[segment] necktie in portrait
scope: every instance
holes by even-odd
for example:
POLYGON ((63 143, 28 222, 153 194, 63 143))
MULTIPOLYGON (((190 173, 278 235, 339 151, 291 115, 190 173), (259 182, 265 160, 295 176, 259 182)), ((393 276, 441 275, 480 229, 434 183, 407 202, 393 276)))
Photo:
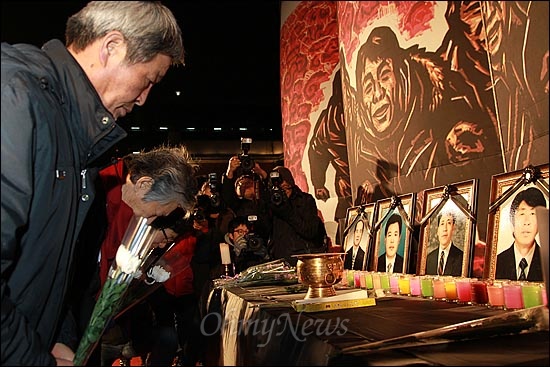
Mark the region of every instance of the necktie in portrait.
POLYGON ((520 270, 520 275, 518 279, 519 280, 526 280, 525 268, 529 265, 528 264, 525 258, 522 258, 519 264, 520 270))
POLYGON ((441 254, 438 267, 438 275, 443 275, 444 269, 444 251, 442 251, 441 254))

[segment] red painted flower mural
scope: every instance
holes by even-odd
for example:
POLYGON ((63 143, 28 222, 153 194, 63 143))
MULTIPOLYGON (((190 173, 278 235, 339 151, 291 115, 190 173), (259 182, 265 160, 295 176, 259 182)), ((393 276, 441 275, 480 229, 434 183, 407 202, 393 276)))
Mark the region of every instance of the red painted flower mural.
MULTIPOLYGON (((425 31, 430 29, 429 22, 434 19, 434 13, 435 1, 344 1, 338 3, 338 13, 340 40, 346 50, 356 50, 359 45, 359 35, 364 29, 384 15, 393 14, 397 19, 400 34, 407 39, 411 39, 425 31)), ((346 56, 346 60, 349 65, 352 57, 352 52, 348 52, 346 56)))
POLYGON ((301 163, 307 141, 308 135, 312 127, 311 114, 319 109, 319 105, 326 98, 321 85, 329 80, 339 60, 338 51, 338 41, 337 2, 329 2, 303 1, 299 4, 283 25, 281 32, 281 88, 283 128, 283 137, 285 153, 285 164, 293 174, 297 185, 304 191, 308 191, 307 182, 301 163))

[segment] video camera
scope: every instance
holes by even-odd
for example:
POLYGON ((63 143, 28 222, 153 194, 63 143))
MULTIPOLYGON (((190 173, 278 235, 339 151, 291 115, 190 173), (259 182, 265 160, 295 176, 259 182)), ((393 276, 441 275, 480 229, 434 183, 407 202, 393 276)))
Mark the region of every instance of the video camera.
POLYGON ((254 227, 257 220, 257 215, 248 215, 247 219, 249 223, 249 233, 244 236, 247 242, 247 249, 250 251, 257 251, 263 248, 264 240, 255 233, 254 227))
POLYGON ((210 190, 210 195, 211 207, 213 212, 217 212, 215 210, 219 208, 221 203, 221 199, 219 193, 219 184, 217 176, 217 173, 209 173, 208 176, 208 183, 210 190))
POLYGON ((272 204, 278 206, 282 204, 286 197, 284 191, 281 187, 282 180, 278 171, 271 171, 270 174, 271 185, 270 192, 270 200, 272 204))
POLYGON ((245 138, 241 137, 241 149, 242 151, 238 156, 240 160, 240 165, 242 169, 245 174, 250 173, 254 167, 254 162, 252 158, 248 155, 248 153, 251 147, 252 139, 250 138, 245 138))

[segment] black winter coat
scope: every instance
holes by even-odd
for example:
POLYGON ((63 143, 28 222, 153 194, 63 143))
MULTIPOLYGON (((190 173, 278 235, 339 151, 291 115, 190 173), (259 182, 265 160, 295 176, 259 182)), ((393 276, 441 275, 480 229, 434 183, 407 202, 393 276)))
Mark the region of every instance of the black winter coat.
POLYGON ((2 239, 1 262, 1 365, 57 365, 50 352, 56 340, 58 329, 63 317, 63 309, 76 240, 89 207, 94 198, 94 190, 88 176, 94 165, 94 161, 126 135, 123 129, 115 123, 113 116, 104 108, 98 95, 82 69, 59 40, 51 40, 40 49, 30 45, 1 45, 1 86, 2 90, 1 117, 1 223, 2 239))
POLYGON ((318 253, 327 251, 325 240, 326 234, 323 222, 319 216, 315 200, 311 194, 302 191, 294 185, 292 194, 279 205, 271 205, 272 221, 272 230, 268 246, 270 253, 272 259, 279 259, 283 258, 288 261, 291 265, 295 266, 297 262, 297 258, 291 255, 310 253, 318 253))

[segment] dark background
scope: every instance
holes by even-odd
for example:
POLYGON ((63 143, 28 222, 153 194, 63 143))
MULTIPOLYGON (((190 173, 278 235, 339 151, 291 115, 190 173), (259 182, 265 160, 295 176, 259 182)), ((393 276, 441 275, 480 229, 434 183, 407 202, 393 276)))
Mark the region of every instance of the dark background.
MULTIPOLYGON (((129 137, 122 142, 118 148, 120 154, 150 147, 163 143, 187 143, 193 145, 195 154, 213 160, 222 159, 226 164, 229 157, 223 150, 240 152, 240 137, 250 137, 254 140, 249 154, 265 154, 270 159, 281 158, 282 127, 280 105, 279 58, 280 1, 247 2, 175 1, 163 1, 174 13, 182 30, 185 53, 185 66, 171 68, 164 79, 153 88, 144 107, 134 107, 133 112, 118 122, 129 132, 129 137), (130 126, 141 126, 141 132, 130 131, 130 126), (159 131, 160 126, 167 126, 169 131, 159 131), (176 89, 181 92, 179 98, 175 93, 176 89), (186 129, 195 127, 195 132, 186 129)), ((64 31, 67 18, 82 8, 87 1, 2 1, 2 42, 17 43, 22 42, 39 46, 54 37, 64 41, 64 31)))

